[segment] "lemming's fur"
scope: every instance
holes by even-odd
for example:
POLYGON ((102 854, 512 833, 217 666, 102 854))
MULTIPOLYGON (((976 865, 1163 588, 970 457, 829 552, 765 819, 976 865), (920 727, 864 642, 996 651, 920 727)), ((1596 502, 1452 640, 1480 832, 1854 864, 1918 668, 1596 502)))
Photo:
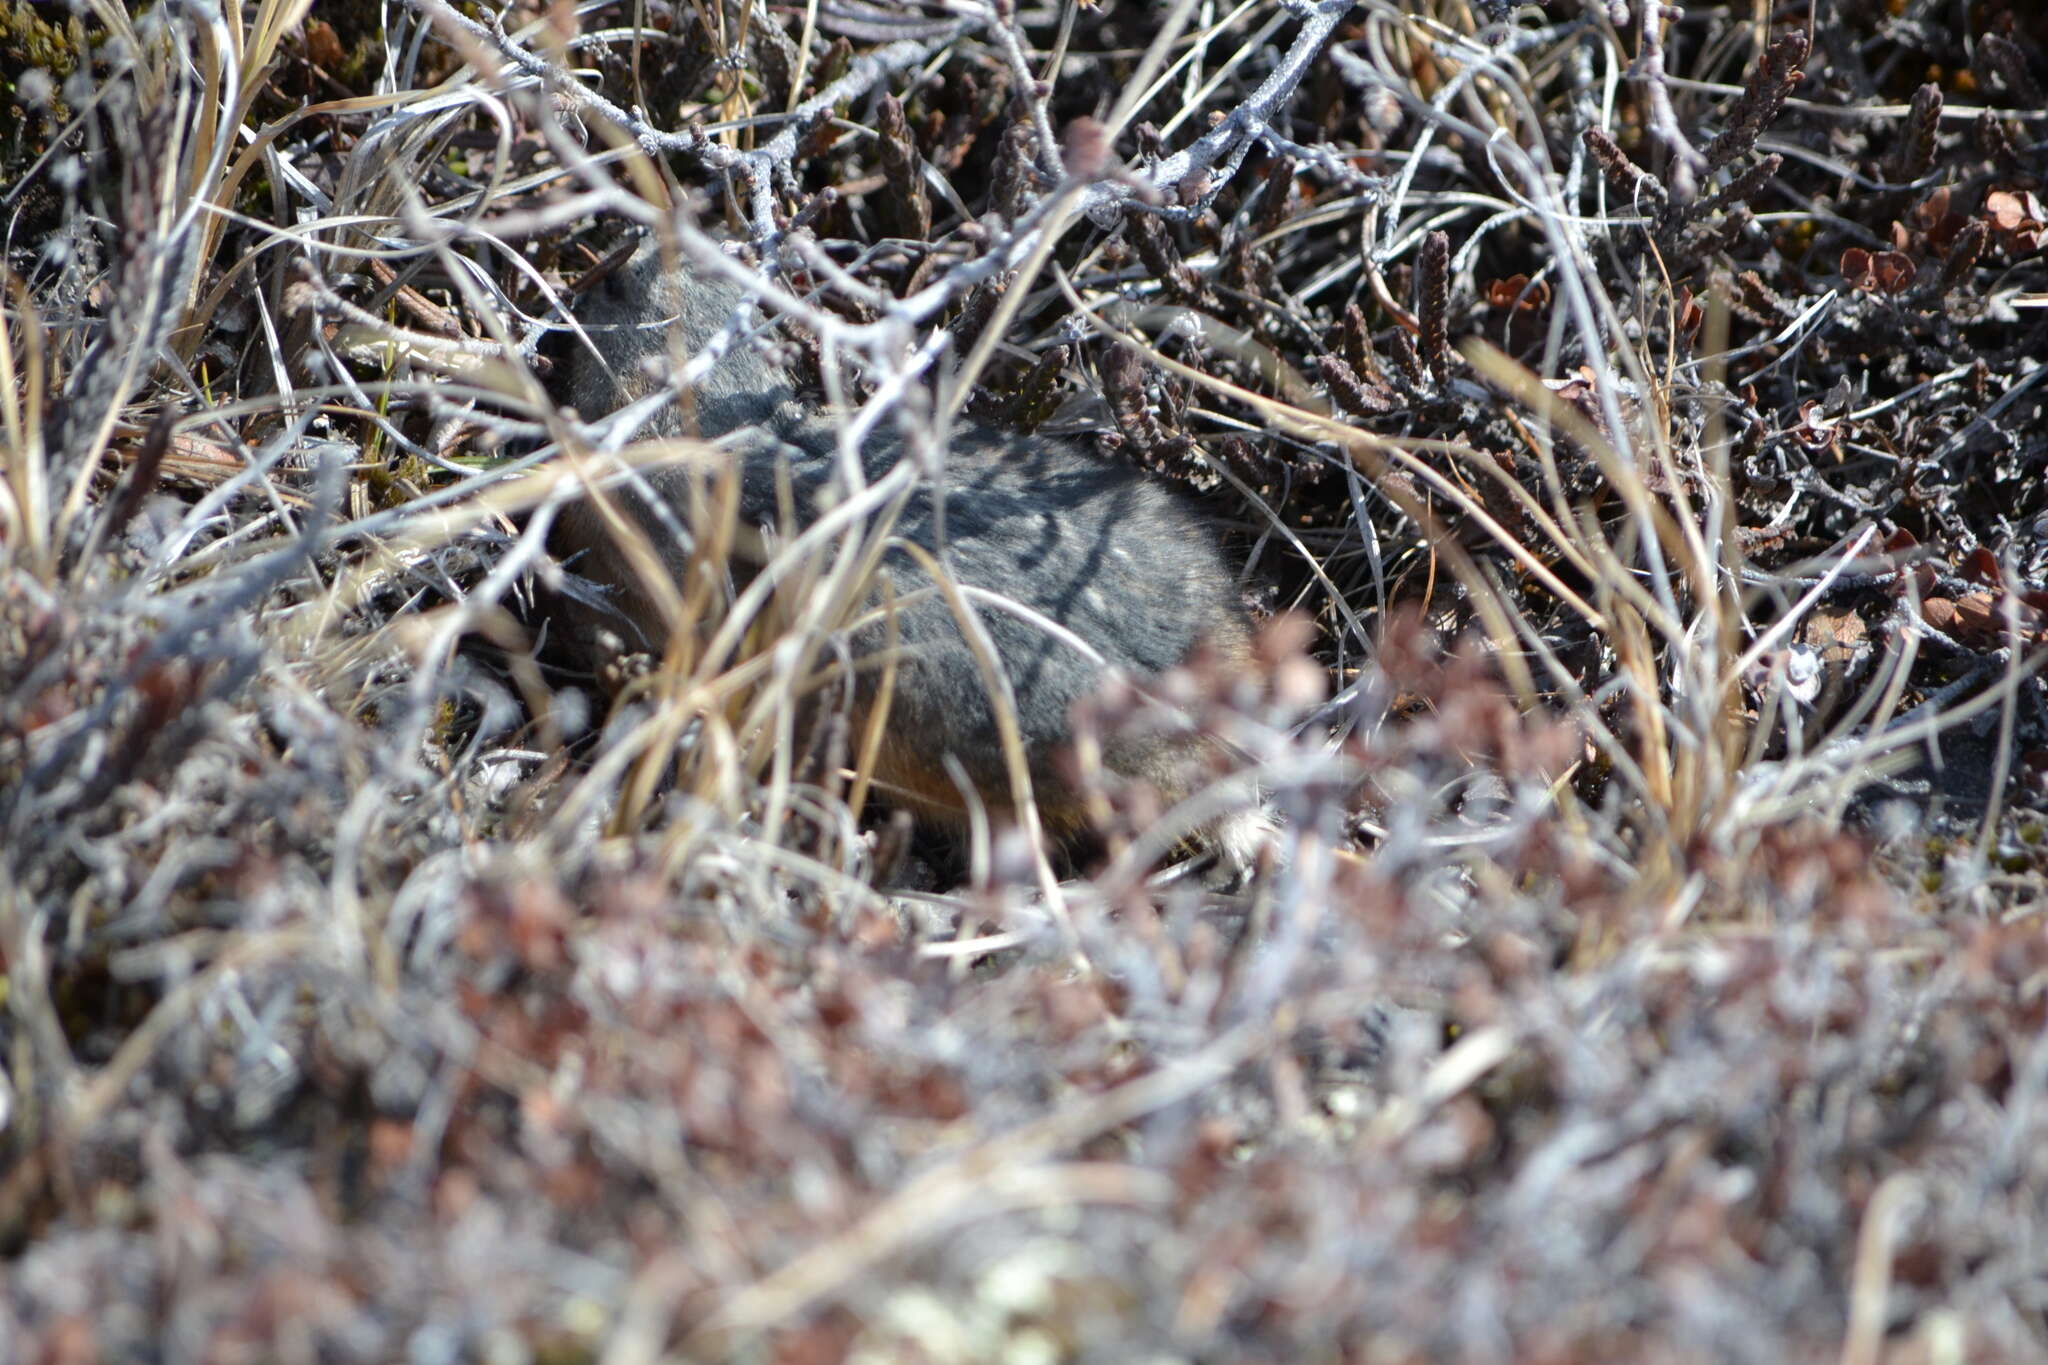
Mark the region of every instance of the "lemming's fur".
MULTIPOLYGON (((945 462, 943 518, 930 483, 914 490, 892 529, 897 539, 935 551, 942 529, 948 568, 959 583, 1001 595, 1067 629, 1111 667, 1141 678, 1175 667, 1200 644, 1240 658, 1248 646, 1248 625, 1213 528, 1174 491, 1068 444, 967 423, 952 431, 945 462)), ((879 575, 903 605, 895 621, 900 651, 876 778, 894 800, 956 822, 964 805, 945 761, 955 759, 989 809, 1008 809, 1011 787, 984 671, 961 631, 954 609, 911 553, 894 548, 881 558, 879 575)), ((739 436, 739 521, 748 528, 779 525, 785 488, 796 528, 811 524, 831 497, 838 427, 759 339, 741 339, 720 357, 704 381, 653 419, 649 435, 739 436)), ((675 355, 696 355, 727 322, 743 291, 723 279, 666 271, 651 243, 584 296, 576 311, 598 354, 579 344, 567 365, 566 394, 584 418, 600 416, 646 394, 675 355)), ((1024 616, 985 603, 976 610, 1009 681, 1037 805, 1048 828, 1060 835, 1080 827, 1083 811, 1054 757, 1069 738, 1072 705, 1101 687, 1105 668, 1024 616)), ((560 519, 561 547, 580 552, 579 571, 615 588, 624 620, 646 634, 659 619, 597 511, 579 504, 560 519)), ((1209 749, 1202 741, 1155 735, 1113 742, 1102 757, 1107 768, 1151 783, 1169 803, 1183 798, 1207 777, 1209 749)), ((681 578, 689 553, 641 500, 622 492, 627 512, 645 529, 670 573, 681 578)), ((1261 830, 1256 816, 1205 831, 1229 864, 1248 867, 1261 830)), ((647 475, 654 491, 681 515, 703 470, 669 466, 647 475)), ((860 451, 865 477, 879 480, 903 458, 899 437, 877 432, 860 451)), ((878 624, 857 631, 850 645, 857 660, 882 650, 887 630, 878 624)), ((861 702, 871 700, 877 669, 862 669, 861 702)))

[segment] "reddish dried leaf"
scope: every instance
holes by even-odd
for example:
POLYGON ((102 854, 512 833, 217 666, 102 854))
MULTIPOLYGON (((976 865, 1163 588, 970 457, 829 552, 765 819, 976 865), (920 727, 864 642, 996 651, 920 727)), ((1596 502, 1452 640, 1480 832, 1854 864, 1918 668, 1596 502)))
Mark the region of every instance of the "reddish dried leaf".
POLYGON ((1898 295, 1910 288, 1917 274, 1917 268, 1911 258, 1902 252, 1893 251, 1879 254, 1873 261, 1873 271, 1878 289, 1887 294, 1898 295))
POLYGON ((1929 248, 1937 254, 1947 256, 1963 231, 1973 220, 1959 213, 1950 212, 1927 229, 1926 237, 1929 248))
POLYGON ((1820 649, 1843 648, 1852 649, 1868 642, 1868 627, 1859 613, 1852 609, 1836 611, 1816 609, 1807 618, 1802 629, 1802 636, 1805 643, 1820 649))
POLYGON ((1704 322, 1704 312, 1695 299, 1690 288, 1686 286, 1681 288, 1676 309, 1676 318, 1678 330, 1687 337, 1695 335, 1704 322))
POLYGON ((1985 197, 1984 214, 1996 229, 2009 232, 2018 228, 2027 216, 2019 196, 2007 191, 1993 191, 1985 197))
POLYGON ((1944 633, 1952 633, 1958 617, 1957 605, 1954 600, 1944 597, 1928 597, 1921 604, 1922 619, 1930 626, 1944 633))
POLYGON ((1537 281, 1532 285, 1527 275, 1520 273, 1490 282, 1485 291, 1489 306, 1499 310, 1536 311, 1550 303, 1551 291, 1547 281, 1537 281))
POLYGON ((1840 438, 1839 420, 1824 416, 1820 400, 1808 399, 1800 405, 1800 421, 1791 431, 1791 435, 1802 444, 1813 450, 1827 449, 1840 438))
POLYGON ((314 64, 330 74, 337 73, 346 60, 346 52, 332 25, 320 20, 309 20, 304 27, 304 38, 308 56, 314 64))
POLYGON ((1840 272, 1851 287, 1858 290, 1870 288, 1874 280, 1872 272, 1872 254, 1861 247, 1851 247, 1844 251, 1840 259, 1840 272))
POLYGON ((2007 643, 2015 628, 2022 638, 2030 641, 2039 638, 2042 612, 2017 601, 2010 610, 2005 603, 2011 599, 1985 592, 1969 594, 1959 599, 1930 598, 1923 605, 1923 616, 1929 625, 1962 641, 1985 647, 1994 647, 2007 643))

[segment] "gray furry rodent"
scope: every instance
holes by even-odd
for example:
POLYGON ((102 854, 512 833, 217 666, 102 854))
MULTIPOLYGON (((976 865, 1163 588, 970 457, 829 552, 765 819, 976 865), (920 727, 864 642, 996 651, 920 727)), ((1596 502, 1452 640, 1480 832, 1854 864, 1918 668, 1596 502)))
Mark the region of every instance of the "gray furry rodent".
MULTIPOLYGON (((1163 673, 1204 645, 1229 657, 1246 657, 1249 626, 1213 528, 1173 490, 1063 443, 966 422, 953 430, 943 471, 946 563, 958 582, 1000 594, 1070 630, 1114 669, 1140 677, 1163 673)), ((925 591, 896 613, 900 652, 876 779, 892 800, 957 825, 966 807, 945 760, 956 760, 985 806, 1002 813, 1011 807, 1009 775, 983 672, 943 594, 925 591)), ((736 340, 682 402, 665 407, 642 434, 736 437, 740 522, 748 529, 782 522, 780 487, 790 493, 796 528, 809 525, 830 502, 838 424, 757 338, 736 340)), ((744 292, 727 280, 688 270, 671 272, 650 243, 583 296, 575 310, 597 353, 578 342, 566 364, 566 395, 586 420, 653 392, 657 374, 678 354, 693 356, 725 325, 744 292)), ((1036 804, 1050 833, 1064 838, 1085 823, 1081 804, 1056 756, 1069 739, 1072 706, 1102 686, 1105 668, 1020 616, 982 604, 976 612, 1010 681, 1036 804)), ((564 510, 557 544, 582 574, 616 590, 619 612, 650 646, 659 618, 598 511, 583 502, 564 510)), ((1209 742, 1156 732, 1108 740, 1102 762, 1114 772, 1150 782, 1170 805, 1209 779, 1209 742)), ((1202 835, 1235 868, 1248 868, 1263 826, 1253 813, 1212 824, 1202 835)), ((932 484, 913 491, 893 527, 894 536, 932 551, 937 541, 932 484)), ((622 488, 617 495, 679 580, 689 556, 640 498, 622 488)), ((931 578, 909 553, 896 548, 881 557, 879 573, 900 600, 931 587, 931 578)), ((647 482, 681 517, 704 470, 670 466, 648 472, 647 482)), ((904 455, 898 435, 878 431, 860 451, 866 479, 881 479, 904 455)), ((856 630, 849 645, 856 662, 884 648, 884 627, 856 630)), ((870 701, 878 668, 864 668, 856 691, 860 705, 870 701)))

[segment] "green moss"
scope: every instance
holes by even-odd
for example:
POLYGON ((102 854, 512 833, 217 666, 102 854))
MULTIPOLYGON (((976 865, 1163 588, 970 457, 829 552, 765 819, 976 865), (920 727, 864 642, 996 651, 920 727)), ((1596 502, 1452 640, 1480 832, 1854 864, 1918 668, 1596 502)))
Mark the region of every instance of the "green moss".
POLYGON ((46 131, 62 126, 72 115, 61 96, 62 85, 89 57, 92 41, 79 17, 66 15, 61 23, 50 20, 51 8, 17 0, 0 4, 0 180, 11 181, 44 147, 30 139, 38 124, 46 131), (47 104, 32 110, 20 93, 21 81, 33 72, 48 80, 47 104))
MULTIPOLYGON (((31 165, 48 150, 50 139, 74 116, 62 94, 65 82, 91 60, 92 47, 105 35, 88 29, 78 16, 65 14, 55 6, 0 0, 0 185, 19 185, 31 165), (24 97, 23 84, 32 77, 42 88, 33 100, 24 97)), ((33 240, 58 229, 65 201, 45 179, 23 186, 18 231, 33 240)))
POLYGON ((16 0, 10 4, 0 4, 0 77, 6 80, 10 94, 18 77, 29 70, 42 69, 59 83, 74 73, 91 48, 82 20, 72 14, 61 24, 49 20, 50 7, 16 0))
MULTIPOLYGON (((342 39, 345 56, 338 69, 330 73, 343 85, 354 90, 370 89, 386 52, 385 40, 378 6, 342 6, 341 11, 349 17, 345 22, 336 22, 337 35, 342 39)), ((322 19, 333 20, 335 11, 329 10, 322 13, 322 19)))

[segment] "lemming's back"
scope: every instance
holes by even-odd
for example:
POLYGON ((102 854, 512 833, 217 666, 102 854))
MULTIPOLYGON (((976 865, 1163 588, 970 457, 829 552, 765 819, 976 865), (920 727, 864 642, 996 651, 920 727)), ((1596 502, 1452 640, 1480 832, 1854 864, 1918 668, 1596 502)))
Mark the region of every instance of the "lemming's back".
MULTIPOLYGON (((1072 705, 1101 687, 1106 668, 1142 678, 1167 671, 1205 641, 1228 652, 1241 652, 1249 638, 1234 575, 1217 546, 1217 533, 1179 492, 1063 441, 1001 432, 969 421, 948 433, 938 480, 920 482, 898 509, 881 571, 899 608, 894 625, 899 644, 882 777, 913 805, 943 812, 964 804, 944 766, 951 757, 990 806, 1007 805, 1007 771, 983 666, 961 632, 955 609, 903 541, 936 555, 958 582, 1016 605, 1016 611, 977 593, 973 606, 1010 683, 1039 805, 1055 828, 1079 823, 1078 799, 1065 790, 1054 756, 1069 737, 1072 705)), ((739 336, 689 395, 653 417, 642 433, 729 438, 741 467, 739 518, 750 527, 781 524, 785 495, 797 528, 811 523, 837 493, 833 478, 842 423, 808 396, 766 339, 739 336)), ((654 390, 647 362, 663 367, 699 352, 721 331, 743 296, 739 286, 698 273, 666 273, 651 245, 585 296, 577 312, 598 353, 579 346, 567 365, 566 392, 585 418, 604 414, 654 390)), ((652 609, 599 520, 583 509, 563 518, 567 547, 583 551, 582 572, 619 588, 622 615, 644 635, 655 627, 652 609)), ((1163 738, 1112 746, 1107 764, 1178 799, 1201 777, 1201 745, 1163 738)), ((870 436, 858 454, 866 479, 879 480, 904 458, 900 435, 888 429, 870 436)), ((630 491, 621 498, 677 576, 688 553, 630 491)), ((655 469, 647 481, 671 508, 684 509, 702 466, 655 469)), ((851 643, 869 696, 888 628, 877 624, 858 630, 851 643)))

